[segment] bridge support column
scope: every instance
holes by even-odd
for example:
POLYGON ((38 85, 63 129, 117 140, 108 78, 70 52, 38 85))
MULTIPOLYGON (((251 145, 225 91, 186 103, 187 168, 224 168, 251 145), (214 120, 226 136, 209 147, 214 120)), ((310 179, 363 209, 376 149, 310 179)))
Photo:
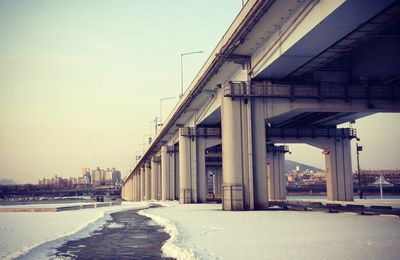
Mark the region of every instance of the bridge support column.
POLYGON ((127 181, 127 185, 125 185, 125 200, 128 201, 130 200, 129 195, 129 186, 131 185, 129 185, 131 181, 129 178, 127 181))
POLYGON ((196 148, 197 164, 197 168, 195 172, 198 181, 197 186, 198 189, 197 200, 198 203, 205 203, 207 199, 207 178, 205 158, 206 142, 206 138, 202 137, 197 137, 196 140, 197 141, 196 148))
POLYGON ((144 194, 144 200, 150 200, 151 190, 151 172, 150 163, 148 160, 145 164, 144 185, 145 185, 144 194))
POLYGON ((129 193, 130 201, 133 201, 133 176, 132 176, 129 187, 129 193))
POLYGON ((158 171, 158 166, 157 157, 153 157, 151 160, 151 194, 150 198, 153 200, 157 200, 158 198, 158 176, 159 172, 158 171))
POLYGON ((327 199, 331 201, 353 201, 353 186, 352 177, 351 154, 350 139, 333 138, 328 148, 324 150, 325 156, 326 169, 327 195, 327 199))
POLYGON ((191 156, 192 150, 191 143, 192 141, 190 137, 186 136, 182 133, 184 129, 179 129, 179 182, 180 186, 179 201, 184 204, 192 202, 192 178, 191 174, 192 170, 192 163, 191 156))
POLYGON ((136 201, 136 177, 134 173, 132 175, 132 201, 136 201))
POLYGON ((171 183, 171 187, 174 201, 175 200, 180 200, 180 164, 179 160, 180 156, 179 149, 179 144, 175 144, 174 146, 173 161, 173 172, 172 170, 173 176, 173 182, 171 183))
POLYGON ((161 172, 162 178, 161 199, 164 200, 169 200, 170 198, 170 173, 171 175, 170 168, 170 159, 168 153, 168 147, 164 145, 164 146, 161 147, 161 172))
POLYGON ((141 193, 140 188, 141 190, 140 179, 140 168, 136 175, 136 201, 140 201, 141 193))
POLYGON ((131 184, 132 190, 132 201, 136 201, 136 175, 134 174, 132 174, 132 184, 131 182, 132 186, 131 184))
POLYGON ((286 151, 284 146, 268 145, 267 150, 267 162, 268 184, 268 192, 269 200, 286 200, 286 184, 284 163, 285 161, 285 157, 284 155, 286 151))
POLYGON ((125 200, 125 186, 124 184, 121 188, 121 199, 124 200, 125 200))
POLYGON ((196 128, 181 128, 179 138, 179 159, 180 193, 180 203, 191 203, 206 202, 206 188, 205 155, 205 138, 196 136, 194 133, 188 133, 196 128))
POLYGON ((145 199, 145 167, 143 166, 141 167, 140 178, 140 189, 141 193, 140 191, 140 201, 144 201, 145 199))
POLYGON ((265 124, 265 114, 262 100, 250 100, 247 98, 237 98, 223 97, 221 114, 222 122, 222 142, 223 186, 223 210, 242 210, 265 209, 268 207, 267 175, 266 172, 266 147, 265 124))
POLYGON ((136 173, 135 172, 134 179, 134 188, 135 186, 134 198, 136 202, 139 201, 140 201, 139 196, 139 187, 141 186, 138 186, 138 182, 140 181, 139 179, 139 175, 136 173))
POLYGON ((218 197, 220 197, 222 188, 222 174, 221 169, 217 168, 213 171, 213 193, 218 197))

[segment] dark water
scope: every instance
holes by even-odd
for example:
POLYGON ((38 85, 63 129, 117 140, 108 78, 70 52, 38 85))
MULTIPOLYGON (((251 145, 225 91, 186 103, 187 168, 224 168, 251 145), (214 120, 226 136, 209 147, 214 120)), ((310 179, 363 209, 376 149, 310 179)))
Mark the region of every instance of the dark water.
POLYGON ((108 220, 101 230, 98 230, 89 237, 70 241, 57 248, 56 256, 67 259, 167 259, 162 257, 161 248, 164 242, 169 239, 169 235, 163 231, 161 227, 148 218, 137 214, 137 210, 128 210, 111 214, 112 219, 108 220))
MULTIPOLYGON (((297 196, 293 195, 289 195, 291 196, 287 196, 287 200, 321 200, 323 201, 327 199, 327 197, 325 196, 319 196, 321 195, 313 196, 301 195, 297 196)), ((354 195, 354 199, 357 201, 362 201, 374 199, 379 199, 381 198, 380 195, 368 195, 361 200, 359 199, 358 195, 354 195)), ((400 199, 400 195, 393 195, 389 194, 383 196, 383 199, 400 199)))

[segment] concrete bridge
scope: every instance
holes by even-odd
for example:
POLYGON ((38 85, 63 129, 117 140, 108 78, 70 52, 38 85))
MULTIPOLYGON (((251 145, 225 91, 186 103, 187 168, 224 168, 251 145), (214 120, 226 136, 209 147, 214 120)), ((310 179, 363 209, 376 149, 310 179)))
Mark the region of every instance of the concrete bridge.
POLYGON ((283 166, 287 147, 275 144, 284 143, 305 143, 323 149, 326 163, 328 200, 352 201, 353 197, 352 170, 350 148, 350 139, 357 138, 355 130, 336 126, 379 112, 400 112, 400 21, 400 2, 392 0, 304 0, 287 0, 283 1, 263 0, 249 0, 233 22, 196 77, 134 167, 123 185, 122 198, 131 201, 154 200, 178 200, 182 203, 201 203, 207 200, 207 189, 222 197, 223 210, 250 210, 267 208, 270 200, 284 200, 286 191, 283 166))

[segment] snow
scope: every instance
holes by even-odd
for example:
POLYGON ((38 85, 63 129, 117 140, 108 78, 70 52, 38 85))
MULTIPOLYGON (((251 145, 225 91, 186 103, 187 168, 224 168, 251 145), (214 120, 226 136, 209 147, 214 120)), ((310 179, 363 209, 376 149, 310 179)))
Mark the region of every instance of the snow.
MULTIPOLYGON (((137 208, 144 208, 148 207, 148 203, 135 203, 123 202, 122 205, 107 207, 57 212, 23 213, 0 213, 0 258, 5 259, 12 259, 29 253, 26 259, 48 259, 47 252, 69 239, 88 236, 93 231, 104 225, 110 214, 114 212, 137 208)), ((45 207, 67 206, 65 204, 45 204, 45 207)))
MULTIPOLYGON (((400 259, 400 218, 393 216, 361 216, 350 213, 331 214, 318 212, 266 211, 221 211, 221 204, 179 204, 175 202, 157 202, 165 207, 146 209, 150 203, 124 203, 118 206, 57 212, 31 213, 0 213, 0 259, 11 259, 20 256, 24 259, 54 259, 55 248, 70 240, 88 236, 94 231, 102 227, 110 217, 109 213, 136 208, 144 208, 139 213, 149 217, 162 226, 171 237, 162 247, 164 255, 181 259, 322 259, 400 259)), ((108 228, 123 228, 120 224, 113 222, 108 224, 108 228)))
POLYGON ((163 253, 167 256, 175 257, 179 259, 296 259, 400 259, 400 218, 393 216, 361 216, 350 213, 331 214, 318 212, 270 211, 247 211, 237 212, 221 210, 221 205, 215 204, 181 204, 164 202, 169 207, 149 209, 141 211, 144 215, 148 216, 161 225, 172 236, 163 247, 163 253))

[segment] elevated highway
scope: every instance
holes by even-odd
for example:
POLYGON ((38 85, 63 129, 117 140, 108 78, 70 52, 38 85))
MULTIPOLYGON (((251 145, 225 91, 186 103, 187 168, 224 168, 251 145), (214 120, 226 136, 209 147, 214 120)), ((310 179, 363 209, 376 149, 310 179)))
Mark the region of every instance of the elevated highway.
POLYGON ((400 112, 400 78, 400 2, 392 0, 375 0, 371 1, 353 0, 315 0, 295 1, 249 0, 240 12, 133 169, 124 184, 122 193, 125 200, 177 199, 182 203, 204 203, 211 185, 214 192, 222 196, 223 210, 250 210, 267 208, 270 200, 285 200, 285 189, 283 164, 286 148, 274 144, 279 143, 305 143, 324 149, 327 177, 328 200, 353 201, 352 171, 350 152, 350 140, 357 137, 353 129, 338 129, 337 125, 380 112, 400 112))

